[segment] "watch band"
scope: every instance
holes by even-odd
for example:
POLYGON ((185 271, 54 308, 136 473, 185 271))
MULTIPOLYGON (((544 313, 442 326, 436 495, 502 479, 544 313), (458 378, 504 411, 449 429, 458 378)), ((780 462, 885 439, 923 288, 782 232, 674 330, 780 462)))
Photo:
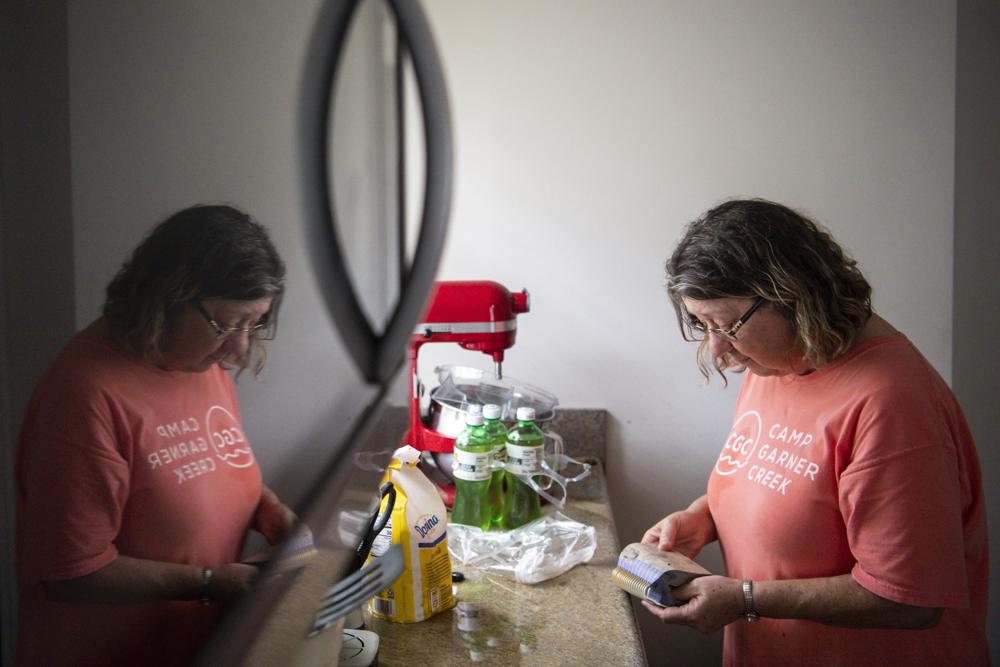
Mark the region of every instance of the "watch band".
POLYGON ((760 616, 754 607, 753 592, 753 584, 751 580, 745 580, 742 582, 742 586, 744 601, 744 617, 746 621, 751 622, 759 620, 760 616))
POLYGON ((213 600, 209 593, 209 587, 214 573, 212 569, 206 566, 202 571, 202 581, 201 594, 199 598, 199 602, 204 605, 210 605, 213 601, 213 600))

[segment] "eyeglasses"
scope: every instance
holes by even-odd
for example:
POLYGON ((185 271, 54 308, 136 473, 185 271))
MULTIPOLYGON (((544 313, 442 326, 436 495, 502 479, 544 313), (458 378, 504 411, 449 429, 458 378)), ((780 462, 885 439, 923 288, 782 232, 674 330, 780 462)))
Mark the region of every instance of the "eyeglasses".
POLYGON ((272 340, 274 336, 274 327, 271 326, 269 315, 265 314, 257 323, 249 327, 223 327, 207 312, 199 299, 194 299, 192 302, 195 308, 213 329, 215 332, 215 340, 222 340, 234 337, 240 334, 245 333, 257 340, 272 340))
POLYGON ((688 314, 686 319, 691 339, 697 341, 705 340, 709 334, 714 334, 723 337, 731 342, 737 342, 737 332, 743 327, 756 311, 765 301, 764 297, 759 297, 747 311, 735 322, 729 327, 725 329, 708 327, 698 319, 688 314))

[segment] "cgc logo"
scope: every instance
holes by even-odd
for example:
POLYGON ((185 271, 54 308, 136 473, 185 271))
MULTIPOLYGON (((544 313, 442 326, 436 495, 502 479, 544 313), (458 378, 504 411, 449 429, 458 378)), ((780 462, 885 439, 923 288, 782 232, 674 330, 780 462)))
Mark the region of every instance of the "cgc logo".
POLYGON ((751 410, 740 416, 735 422, 714 468, 719 475, 731 475, 746 466, 758 443, 759 438, 762 432, 762 421, 759 413, 751 410))
POLYGON ((213 406, 208 412, 206 418, 206 424, 210 442, 216 457, 230 466, 237 468, 245 468, 253 464, 254 458, 251 450, 243 435, 241 427, 235 417, 224 408, 220 406, 213 406))

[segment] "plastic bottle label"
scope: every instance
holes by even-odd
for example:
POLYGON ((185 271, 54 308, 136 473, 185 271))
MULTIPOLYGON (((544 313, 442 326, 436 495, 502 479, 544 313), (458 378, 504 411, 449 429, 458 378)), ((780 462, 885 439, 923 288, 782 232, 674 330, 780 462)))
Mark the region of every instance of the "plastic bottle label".
POLYGON ((524 446, 513 444, 508 442, 506 446, 506 467, 508 471, 516 475, 535 475, 542 471, 542 446, 524 446))
POLYGON ((468 481, 482 481, 490 479, 492 474, 491 462, 493 457, 492 452, 470 452, 455 448, 452 466, 454 478, 468 481))

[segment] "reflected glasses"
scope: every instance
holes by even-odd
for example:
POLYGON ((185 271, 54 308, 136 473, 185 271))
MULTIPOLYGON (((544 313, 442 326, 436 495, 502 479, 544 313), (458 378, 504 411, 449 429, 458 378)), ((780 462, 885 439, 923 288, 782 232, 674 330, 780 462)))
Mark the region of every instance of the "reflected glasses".
POLYGON ((747 311, 735 322, 729 328, 712 328, 708 327, 702 322, 690 314, 686 315, 686 322, 691 339, 697 341, 705 340, 710 333, 724 338, 730 342, 736 342, 738 332, 749 320, 756 311, 765 301, 764 297, 759 297, 747 311))
POLYGON ((265 314, 257 323, 249 327, 223 327, 207 312, 199 299, 194 299, 192 302, 195 308, 214 330, 216 340, 223 340, 233 338, 240 334, 245 333, 257 340, 272 340, 274 336, 274 329, 271 325, 269 314, 265 314))

